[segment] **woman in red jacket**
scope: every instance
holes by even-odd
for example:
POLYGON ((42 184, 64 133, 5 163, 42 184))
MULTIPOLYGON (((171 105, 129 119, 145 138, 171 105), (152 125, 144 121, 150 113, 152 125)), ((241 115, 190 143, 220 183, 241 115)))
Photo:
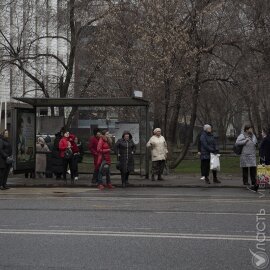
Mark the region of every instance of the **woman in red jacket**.
POLYGON ((71 172, 71 182, 74 183, 73 165, 72 163, 73 159, 73 155, 72 148, 70 141, 70 134, 67 130, 59 143, 60 156, 63 160, 63 178, 66 183, 67 183, 66 175, 68 166, 71 172), (67 155, 67 153, 70 149, 71 153, 71 156, 67 155))
POLYGON ((110 171, 111 159, 110 155, 112 143, 110 136, 108 131, 104 130, 106 131, 102 131, 102 134, 99 140, 97 148, 98 156, 97 165, 99 169, 98 180, 98 189, 103 190, 105 186, 106 186, 110 189, 114 188, 113 187, 111 183, 110 175, 110 171), (105 185, 104 186, 102 177, 104 173, 106 176, 106 185, 105 185))

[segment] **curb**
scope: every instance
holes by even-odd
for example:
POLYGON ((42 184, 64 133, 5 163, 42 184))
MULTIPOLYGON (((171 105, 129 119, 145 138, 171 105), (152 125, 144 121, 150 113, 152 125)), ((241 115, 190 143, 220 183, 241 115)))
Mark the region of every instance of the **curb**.
MULTIPOLYGON (((212 184, 213 185, 175 185, 149 184, 129 184, 128 188, 207 188, 216 189, 227 188, 239 188, 246 189, 246 186, 233 186, 229 185, 225 186, 220 186, 212 184)), ((61 185, 53 184, 38 184, 40 185, 32 184, 9 184, 8 186, 12 188, 59 188, 63 187, 70 188, 94 188, 98 187, 95 185, 79 184, 75 184, 73 185, 69 184, 65 185, 65 184, 61 185)), ((114 184, 113 186, 117 188, 122 188, 121 184, 114 184)))

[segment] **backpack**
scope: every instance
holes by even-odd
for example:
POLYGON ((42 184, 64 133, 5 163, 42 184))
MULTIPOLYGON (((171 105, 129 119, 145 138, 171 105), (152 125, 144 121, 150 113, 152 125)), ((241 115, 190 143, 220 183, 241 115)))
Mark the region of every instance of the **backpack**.
POLYGON ((233 152, 237 155, 241 155, 242 154, 243 146, 245 145, 240 145, 234 144, 233 148, 233 152))
POLYGON ((73 153, 71 149, 72 148, 67 148, 64 153, 64 159, 71 159, 73 155, 73 153))

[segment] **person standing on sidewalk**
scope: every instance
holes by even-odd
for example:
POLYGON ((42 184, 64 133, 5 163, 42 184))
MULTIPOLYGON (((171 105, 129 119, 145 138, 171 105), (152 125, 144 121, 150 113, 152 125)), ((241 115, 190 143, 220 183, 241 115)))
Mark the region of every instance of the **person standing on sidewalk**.
MULTIPOLYGON (((201 139, 200 139, 202 134, 204 133, 204 129, 199 135, 198 144, 198 154, 199 158, 201 155, 201 150, 202 152, 201 147, 202 149, 201 144, 201 139)), ((213 178, 214 182, 219 183, 221 182, 218 179, 217 174, 217 170, 212 170, 213 178)), ((200 179, 204 181, 205 181, 205 176, 203 176, 204 172, 204 168, 203 163, 201 158, 201 177, 200 179)), ((218 145, 216 137, 215 138, 214 133, 213 135, 215 140, 216 149, 218 150, 217 144, 218 145)), ((210 123, 209 126, 211 126, 211 133, 213 132, 212 127, 212 126, 210 123)))
POLYGON ((76 138, 78 142, 78 138, 73 134, 70 134, 69 139, 69 141, 71 145, 71 149, 73 154, 72 157, 72 170, 71 170, 73 174, 74 180, 74 181, 78 181, 78 165, 80 157, 80 151, 78 145, 77 146, 76 140, 76 138))
MULTIPOLYGON (((206 184, 210 184, 209 176, 210 170, 210 165, 211 153, 214 154, 218 154, 218 150, 216 146, 216 142, 214 137, 212 133, 212 128, 209 124, 205 124, 207 125, 204 125, 204 130, 201 135, 200 138, 201 148, 200 146, 201 152, 200 157, 201 161, 201 165, 202 177, 204 177, 204 180, 206 184)), ((215 174, 214 177, 213 182, 216 183, 221 183, 217 178, 215 174)))
POLYGON ((36 149, 36 173, 39 178, 43 178, 44 174, 45 175, 47 163, 47 153, 51 152, 50 151, 43 137, 39 137, 37 140, 36 149))
POLYGON ((151 137, 147 144, 147 147, 151 149, 152 163, 152 181, 155 181, 155 175, 159 175, 157 180, 161 181, 165 180, 162 177, 163 172, 165 167, 165 163, 167 158, 168 151, 167 144, 165 139, 161 134, 161 130, 160 128, 156 128, 153 132, 154 135, 151 137))
POLYGON ((256 185, 256 164, 257 166, 256 157, 256 151, 257 139, 253 132, 253 128, 249 125, 246 125, 242 134, 239 135, 236 141, 236 145, 244 147, 242 149, 242 151, 240 157, 240 167, 242 168, 243 184, 245 185, 249 185, 248 179, 249 171, 250 173, 251 182, 254 188, 256 185))
POLYGON ((68 166, 71 174, 71 181, 72 185, 74 182, 73 163, 72 164, 73 159, 73 155, 70 140, 70 135, 69 131, 66 131, 63 136, 59 143, 60 156, 63 160, 63 178, 65 182, 66 183, 67 183, 67 179, 66 177, 68 166))
POLYGON ((1 136, 0 139, 0 189, 3 190, 9 189, 6 185, 8 176, 12 165, 7 162, 7 158, 12 156, 12 147, 10 142, 9 141, 9 134, 8 130, 5 130, 1 136))
POLYGON ((98 160, 98 155, 97 148, 99 140, 101 136, 101 131, 97 128, 95 129, 94 130, 94 136, 90 137, 88 145, 89 150, 91 153, 93 157, 94 161, 94 171, 92 181, 92 183, 96 183, 98 179, 98 176, 99 168, 97 164, 98 160))
POLYGON ((133 142, 131 133, 128 131, 124 131, 122 138, 118 140, 115 146, 115 151, 119 161, 119 169, 121 172, 122 187, 126 187, 128 182, 129 174, 134 171, 134 156, 136 149, 135 143, 133 142))
POLYGON ((266 129, 265 127, 262 132, 262 141, 260 145, 259 153, 260 159, 260 163, 264 165, 270 165, 270 128, 266 129))
POLYGON ((111 158, 110 154, 112 145, 112 142, 111 137, 108 131, 104 130, 103 132, 102 130, 101 136, 98 143, 97 148, 98 155, 97 166, 99 168, 98 175, 98 187, 101 191, 102 190, 106 187, 110 189, 114 189, 111 183, 110 172, 111 158), (103 177, 104 173, 106 176, 106 183, 104 186, 103 181, 103 177))

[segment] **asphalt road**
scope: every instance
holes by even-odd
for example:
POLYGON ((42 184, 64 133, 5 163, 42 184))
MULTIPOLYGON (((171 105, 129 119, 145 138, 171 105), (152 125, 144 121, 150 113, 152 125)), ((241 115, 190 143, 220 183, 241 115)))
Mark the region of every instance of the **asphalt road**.
POLYGON ((236 269, 257 269, 251 260, 260 264, 260 258, 254 258, 250 251, 257 253, 257 244, 261 241, 260 247, 269 257, 270 208, 270 200, 269 191, 256 194, 243 189, 177 188, 137 188, 108 190, 101 192, 95 189, 79 188, 14 188, 7 191, 0 191, 0 269, 24 270, 55 269, 106 269, 110 270, 133 269, 236 269))

